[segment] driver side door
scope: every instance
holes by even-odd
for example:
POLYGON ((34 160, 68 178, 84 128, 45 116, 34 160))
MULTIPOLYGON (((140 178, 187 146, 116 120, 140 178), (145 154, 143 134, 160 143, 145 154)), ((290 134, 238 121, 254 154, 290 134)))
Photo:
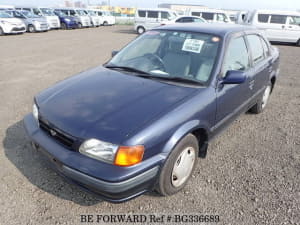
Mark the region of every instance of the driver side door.
POLYGON ((254 72, 250 66, 250 61, 249 52, 246 44, 244 35, 240 35, 238 36, 232 37, 227 46, 228 46, 223 60, 223 64, 221 73, 218 82, 216 90, 217 104, 217 109, 215 122, 214 131, 222 130, 227 125, 235 119, 237 115, 246 110, 251 94, 252 82, 253 76, 250 75, 254 72), (223 84, 222 81, 226 77, 226 73, 233 70, 234 71, 242 71, 246 78, 245 82, 240 84, 223 84))

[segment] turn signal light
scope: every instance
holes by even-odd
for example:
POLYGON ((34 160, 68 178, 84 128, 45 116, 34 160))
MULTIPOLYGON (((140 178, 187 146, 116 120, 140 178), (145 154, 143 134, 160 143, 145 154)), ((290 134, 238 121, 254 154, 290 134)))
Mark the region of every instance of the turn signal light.
POLYGON ((120 146, 117 151, 115 159, 114 164, 120 166, 131 166, 141 162, 144 154, 144 146, 138 145, 140 146, 120 146))

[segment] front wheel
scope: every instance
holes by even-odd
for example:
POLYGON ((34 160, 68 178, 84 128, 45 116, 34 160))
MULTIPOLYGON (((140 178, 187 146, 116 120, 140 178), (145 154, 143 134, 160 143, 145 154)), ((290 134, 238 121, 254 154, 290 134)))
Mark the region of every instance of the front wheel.
POLYGON ((78 23, 78 28, 81 29, 82 28, 82 24, 80 23, 78 23))
POLYGON ((34 33, 36 31, 34 26, 33 25, 29 25, 28 27, 28 31, 31 33, 34 33))
POLYGON ((138 27, 137 30, 138 35, 139 34, 143 34, 145 32, 145 28, 143 27, 138 27))
POLYGON ((61 29, 66 30, 67 30, 67 26, 66 23, 61 23, 61 29))
POLYGON ((189 134, 181 140, 173 150, 169 156, 162 169, 160 175, 158 184, 156 190, 161 194, 165 196, 174 194, 180 191, 187 183, 189 179, 195 168, 199 150, 198 141, 194 135, 189 134))
POLYGON ((262 113, 265 108, 268 102, 271 92, 272 88, 272 84, 270 83, 265 89, 265 90, 262 97, 259 100, 250 110, 250 112, 257 114, 262 113))
POLYGON ((0 28, 0 36, 4 35, 4 33, 1 27, 0 28))
POLYGON ((300 39, 299 39, 296 44, 299 48, 300 46, 300 39))

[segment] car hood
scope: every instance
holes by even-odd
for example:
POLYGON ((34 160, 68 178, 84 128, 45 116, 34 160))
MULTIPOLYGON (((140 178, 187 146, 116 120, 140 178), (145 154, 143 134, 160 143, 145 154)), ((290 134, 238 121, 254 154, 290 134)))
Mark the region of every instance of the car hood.
POLYGON ((44 17, 41 17, 37 18, 28 18, 27 21, 34 22, 34 21, 38 21, 40 23, 47 23, 47 19, 44 17))
POLYGON ((23 25, 24 24, 22 20, 17 18, 0 18, 0 20, 9 22, 14 24, 23 25))
POLYGON ((84 139, 91 138, 96 138, 118 144, 121 144, 128 134, 170 110, 184 99, 191 95, 197 90, 196 88, 173 85, 153 80, 122 73, 101 67, 98 67, 82 73, 63 81, 44 91, 35 97, 38 105, 41 117, 59 129, 75 137, 84 139))

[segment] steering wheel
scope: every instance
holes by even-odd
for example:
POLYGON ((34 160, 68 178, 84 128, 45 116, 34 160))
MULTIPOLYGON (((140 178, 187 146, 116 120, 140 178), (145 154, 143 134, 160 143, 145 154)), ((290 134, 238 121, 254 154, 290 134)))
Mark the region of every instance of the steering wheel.
POLYGON ((148 53, 144 55, 146 57, 156 64, 158 63, 159 65, 158 64, 158 69, 162 69, 160 70, 165 71, 165 66, 163 60, 157 55, 152 53, 148 53))

